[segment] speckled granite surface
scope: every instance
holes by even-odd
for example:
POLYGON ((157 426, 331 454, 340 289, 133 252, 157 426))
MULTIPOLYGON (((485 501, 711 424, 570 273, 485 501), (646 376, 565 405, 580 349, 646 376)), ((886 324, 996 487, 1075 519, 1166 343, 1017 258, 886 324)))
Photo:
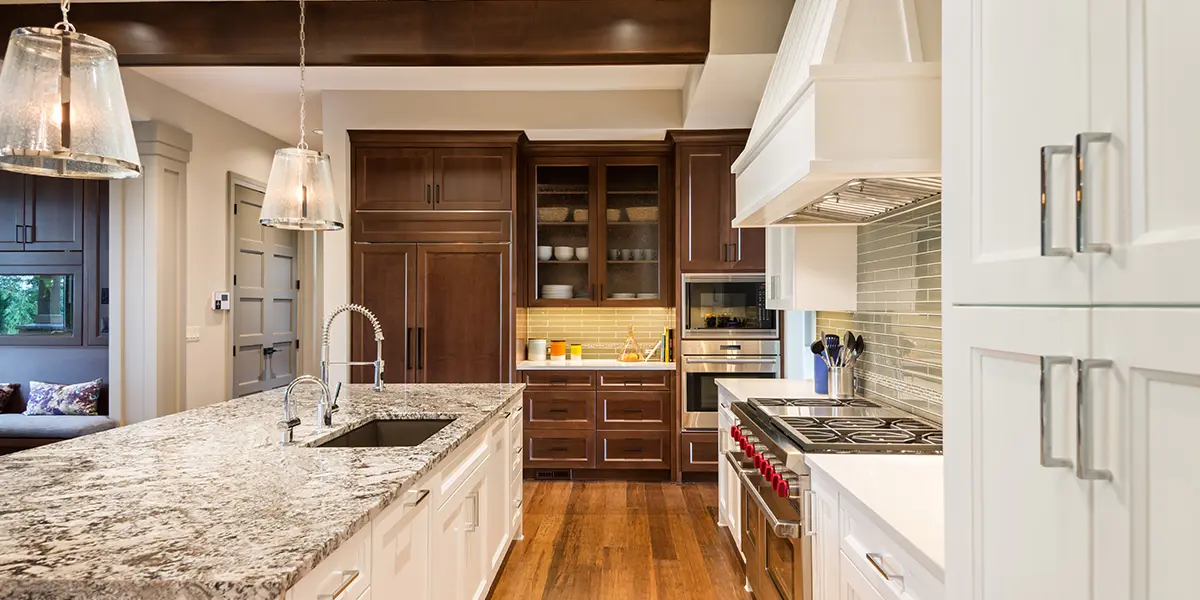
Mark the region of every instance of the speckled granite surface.
POLYGON ((374 394, 368 385, 346 386, 332 430, 315 433, 316 388, 302 388, 297 395, 302 425, 296 429, 296 445, 280 448, 275 424, 282 415, 282 391, 272 391, 44 447, 0 457, 0 600, 198 599, 278 599, 306 573, 361 528, 520 393, 523 386, 504 384, 392 385, 382 394, 374 394), (314 448, 305 445, 324 441, 373 418, 455 418, 453 422, 419 446, 408 448, 314 448))

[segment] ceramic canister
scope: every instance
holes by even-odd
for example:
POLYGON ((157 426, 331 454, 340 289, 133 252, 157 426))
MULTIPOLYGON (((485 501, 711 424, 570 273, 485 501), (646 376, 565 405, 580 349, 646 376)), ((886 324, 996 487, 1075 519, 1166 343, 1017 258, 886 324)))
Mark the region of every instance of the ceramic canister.
POLYGON ((569 348, 569 358, 572 360, 580 360, 584 357, 582 356, 583 350, 582 344, 571 344, 569 348))
POLYGON ((550 360, 566 360, 567 344, 565 340, 552 340, 550 344, 550 360))
POLYGON ((547 341, 544 339, 530 339, 527 343, 527 360, 536 361, 541 361, 546 360, 547 350, 547 341))

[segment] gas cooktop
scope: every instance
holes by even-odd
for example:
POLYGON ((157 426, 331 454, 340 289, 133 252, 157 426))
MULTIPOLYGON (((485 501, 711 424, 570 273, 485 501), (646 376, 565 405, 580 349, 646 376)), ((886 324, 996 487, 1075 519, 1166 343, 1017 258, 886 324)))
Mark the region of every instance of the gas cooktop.
POLYGON ((818 398, 750 398, 748 404, 788 438, 798 445, 803 452, 822 453, 908 453, 937 454, 942 452, 942 432, 939 425, 865 399, 832 399, 818 398))

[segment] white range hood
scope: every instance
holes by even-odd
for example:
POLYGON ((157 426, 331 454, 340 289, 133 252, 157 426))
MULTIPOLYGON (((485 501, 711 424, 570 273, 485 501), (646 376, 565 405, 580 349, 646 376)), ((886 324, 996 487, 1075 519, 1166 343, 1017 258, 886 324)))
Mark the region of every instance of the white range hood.
POLYGON ((737 213, 733 223, 739 227, 759 227, 777 224, 863 224, 941 196, 940 0, 797 0, 745 149, 732 168, 736 177, 737 213))

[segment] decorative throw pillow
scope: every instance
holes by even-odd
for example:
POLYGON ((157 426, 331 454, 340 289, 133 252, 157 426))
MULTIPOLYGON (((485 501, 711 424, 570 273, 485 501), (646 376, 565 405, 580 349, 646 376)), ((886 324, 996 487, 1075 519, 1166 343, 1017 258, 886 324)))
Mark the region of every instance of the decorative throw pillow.
POLYGON ((101 378, 84 383, 68 385, 31 381, 26 408, 24 415, 75 415, 92 416, 97 415, 97 408, 102 382, 101 378))
POLYGON ((3 413, 8 403, 16 394, 19 384, 11 383, 0 383, 0 413, 3 413))

